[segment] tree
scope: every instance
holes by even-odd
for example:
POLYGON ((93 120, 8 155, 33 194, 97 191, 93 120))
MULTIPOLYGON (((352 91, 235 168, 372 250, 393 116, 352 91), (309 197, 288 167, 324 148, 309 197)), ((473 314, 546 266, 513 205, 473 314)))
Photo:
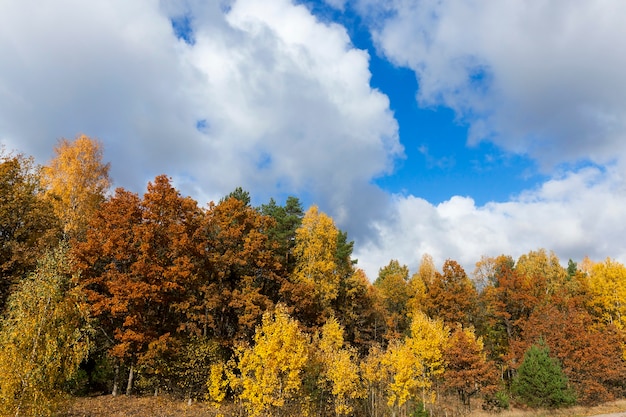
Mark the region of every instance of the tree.
POLYGON ((383 337, 385 333, 385 313, 377 290, 369 281, 363 270, 357 268, 349 277, 341 281, 339 296, 335 303, 337 307, 335 312, 337 319, 344 328, 346 340, 353 346, 358 349, 361 355, 365 355, 372 345, 383 342, 383 337))
POLYGON ((619 328, 624 329, 626 324, 626 267, 620 263, 607 258, 604 262, 593 263, 587 279, 589 294, 587 302, 592 312, 605 323, 615 324, 619 328))
POLYGON ((337 256, 337 245, 339 233, 332 219, 324 213, 320 213, 316 206, 312 206, 306 213, 302 221, 302 225, 296 230, 296 244, 293 252, 297 259, 291 281, 299 287, 300 295, 310 301, 295 305, 296 310, 308 325, 319 325, 327 317, 331 317, 333 310, 333 303, 339 295, 341 276, 338 272, 337 256))
POLYGON ((481 338, 476 337, 474 330, 470 328, 463 328, 458 326, 452 334, 444 351, 444 357, 446 364, 444 375, 445 387, 452 391, 456 391, 463 405, 469 409, 471 397, 482 391, 486 394, 492 394, 497 390, 498 373, 493 363, 488 361, 486 356, 481 338))
POLYGON ((17 284, 35 269, 38 260, 47 250, 51 249, 57 244, 60 237, 58 221, 49 202, 43 199, 43 189, 40 182, 40 168, 35 165, 32 158, 28 158, 22 155, 11 155, 0 152, 0 313, 3 309, 7 298, 17 284))
POLYGON ((110 352, 114 357, 130 365, 127 390, 130 394, 136 365, 149 365, 162 354, 175 347, 173 338, 175 334, 186 329, 188 322, 185 318, 191 306, 189 287, 197 279, 199 266, 194 256, 196 248, 193 239, 193 233, 197 230, 200 212, 192 199, 183 197, 171 185, 167 176, 158 176, 150 183, 143 198, 122 189, 117 189, 115 195, 105 202, 92 219, 84 241, 77 243, 74 251, 81 274, 80 279, 91 304, 92 312, 113 342, 110 352))
POLYGON ((287 275, 291 274, 295 266, 295 262, 296 258, 293 254, 296 240, 296 231, 301 225, 304 214, 300 201, 295 197, 291 196, 287 198, 284 206, 280 206, 276 204, 275 200, 271 199, 268 204, 261 206, 260 211, 261 213, 274 219, 275 224, 267 230, 267 234, 270 240, 276 243, 276 247, 274 251, 278 256, 284 266, 284 269, 287 275))
POLYGON ((76 276, 72 274, 66 247, 62 245, 42 258, 35 272, 21 283, 8 301, 7 310, 0 329, 0 414, 5 415, 32 415, 42 416, 53 415, 61 405, 64 399, 63 388, 67 381, 74 377, 79 365, 88 355, 92 333, 87 305, 82 294, 74 284, 76 276))
POLYGON ((427 286, 426 303, 426 310, 429 316, 440 318, 447 324, 452 325, 459 323, 464 326, 468 326, 472 325, 476 315, 477 300, 478 296, 476 289, 473 283, 467 276, 464 270, 456 261, 450 260, 445 260, 443 267, 443 273, 436 273, 432 282, 427 286))
POLYGON ((195 298, 189 310, 189 321, 196 323, 203 335, 216 338, 223 344, 231 346, 238 341, 250 341, 265 311, 271 310, 280 298, 284 280, 279 260, 272 251, 273 245, 266 233, 274 224, 273 220, 236 198, 229 198, 217 204, 211 203, 205 212, 201 223, 194 234, 201 271, 197 285, 195 298))
POLYGON ((532 345, 526 352, 522 363, 516 376, 513 380, 511 388, 512 392, 521 401, 532 408, 557 408, 574 404, 576 400, 573 391, 569 388, 567 379, 562 370, 558 361, 549 356, 549 349, 545 343, 540 340, 538 345, 532 345))
POLYGON ((105 195, 110 186, 109 171, 109 164, 102 163, 103 151, 101 143, 84 135, 80 135, 72 143, 66 139, 60 139, 54 150, 55 156, 43 172, 44 183, 47 188, 47 192, 56 214, 61 220, 66 237, 83 239, 88 221, 105 199, 105 195))
POLYGON ((318 344, 323 369, 322 374, 323 385, 329 385, 334 411, 337 416, 354 414, 357 401, 365 396, 365 392, 361 383, 356 351, 344 345, 344 330, 335 318, 331 317, 322 327, 322 335, 318 344))
POLYGON ((244 403, 251 416, 267 415, 274 416, 284 415, 283 411, 301 400, 303 374, 308 358, 308 341, 305 335, 299 328, 298 322, 289 317, 284 307, 279 305, 274 313, 266 312, 263 316, 262 323, 256 331, 253 346, 240 348, 237 353, 241 381, 234 383, 241 386, 239 397, 244 403))
POLYGON ((520 339, 515 341, 511 347, 514 366, 531 344, 540 338, 550 346, 553 356, 560 361, 571 385, 575 388, 579 402, 589 405, 610 401, 625 394, 623 382, 626 377, 626 364, 622 353, 623 336, 613 324, 595 323, 587 311, 577 304, 577 299, 554 299, 552 302, 535 310, 528 320, 523 323, 520 339))
POLYGON ((383 364, 389 368, 392 376, 392 381, 389 385, 388 405, 397 410, 403 409, 409 400, 420 400, 423 405, 434 403, 434 393, 431 389, 435 379, 444 372, 444 361, 443 352, 447 344, 449 333, 448 329, 441 320, 434 320, 419 311, 413 314, 410 330, 412 334, 403 341, 397 341, 391 344, 385 354, 383 364))
POLYGON ((388 337, 391 339, 396 338, 403 334, 407 329, 409 322, 408 311, 407 307, 410 296, 408 283, 409 271, 406 265, 401 266, 397 260, 392 260, 388 265, 380 269, 378 277, 373 285, 377 287, 381 295, 386 312, 388 337))

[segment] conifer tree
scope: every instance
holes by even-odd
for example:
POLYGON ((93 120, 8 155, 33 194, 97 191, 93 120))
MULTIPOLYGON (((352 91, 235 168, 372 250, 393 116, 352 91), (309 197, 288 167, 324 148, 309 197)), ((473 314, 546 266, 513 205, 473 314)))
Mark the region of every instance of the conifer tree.
POLYGON ((523 403, 534 408, 557 408, 574 404, 576 400, 574 392, 568 385, 568 381, 558 361, 549 356, 549 349, 542 339, 538 345, 532 345, 526 352, 522 363, 519 368, 516 376, 513 380, 511 389, 513 394, 523 403))

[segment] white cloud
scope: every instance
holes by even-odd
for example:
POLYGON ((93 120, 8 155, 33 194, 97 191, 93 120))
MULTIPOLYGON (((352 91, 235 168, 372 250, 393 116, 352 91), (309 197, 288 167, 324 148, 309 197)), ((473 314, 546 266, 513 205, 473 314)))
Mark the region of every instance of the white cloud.
POLYGON ((369 86, 368 54, 353 47, 343 27, 318 22, 304 6, 296 6, 287 0, 184 3, 143 1, 84 2, 65 0, 43 5, 29 0, 0 4, 0 54, 4 59, 0 71, 0 141, 46 161, 58 137, 74 137, 79 131, 103 140, 115 183, 141 192, 146 181, 161 173, 169 173, 183 190, 199 198, 217 198, 240 184, 262 198, 288 193, 307 193, 334 215, 352 212, 357 206, 379 208, 380 190, 368 184, 372 177, 389 172, 402 149, 397 136, 397 124, 390 111, 387 97, 369 86), (188 15, 195 42, 191 46, 175 37, 169 16, 188 15), (356 186, 361 192, 357 197, 349 194, 356 186))
POLYGON ((381 240, 359 247, 355 255, 372 280, 376 278, 378 269, 394 258, 416 270, 422 255, 427 253, 433 256, 439 268, 447 258, 459 261, 469 274, 481 256, 512 255, 515 259, 531 250, 542 248, 554 251, 565 264, 569 258, 579 262, 585 256, 598 261, 610 256, 622 262, 626 262, 626 243, 623 238, 626 231, 621 207, 626 207, 626 196, 623 178, 618 170, 612 167, 605 170, 593 167, 588 167, 548 181, 538 189, 526 191, 510 201, 476 206, 472 198, 456 196, 438 205, 433 205, 422 199, 412 196, 395 196, 394 214, 375 225, 381 240))
POLYGON ((515 152, 527 153, 538 160, 547 169, 556 164, 588 158, 599 163, 604 163, 626 152, 626 59, 622 40, 626 37, 626 28, 622 18, 626 13, 626 3, 615 0, 600 1, 570 0, 524 2, 516 1, 395 0, 388 2, 361 0, 356 2, 362 13, 368 16, 378 48, 387 57, 399 65, 414 69, 419 81, 418 99, 422 105, 443 105, 454 109, 460 117, 471 125, 469 143, 486 139, 515 152))

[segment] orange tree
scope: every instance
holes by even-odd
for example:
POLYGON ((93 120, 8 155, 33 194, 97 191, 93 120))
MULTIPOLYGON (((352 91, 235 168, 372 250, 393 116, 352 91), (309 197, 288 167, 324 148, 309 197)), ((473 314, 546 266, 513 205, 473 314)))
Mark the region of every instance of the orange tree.
POLYGON ((192 235, 201 214, 194 201, 183 197, 171 186, 168 177, 158 176, 148 187, 143 200, 133 193, 120 189, 104 203, 93 218, 87 231, 85 241, 76 244, 74 251, 81 272, 80 279, 91 304, 92 311, 112 343, 110 352, 114 357, 127 363, 130 369, 127 387, 127 393, 131 391, 134 371, 137 365, 151 364, 153 359, 175 346, 174 336, 181 328, 183 312, 188 306, 188 287, 197 275, 192 235))

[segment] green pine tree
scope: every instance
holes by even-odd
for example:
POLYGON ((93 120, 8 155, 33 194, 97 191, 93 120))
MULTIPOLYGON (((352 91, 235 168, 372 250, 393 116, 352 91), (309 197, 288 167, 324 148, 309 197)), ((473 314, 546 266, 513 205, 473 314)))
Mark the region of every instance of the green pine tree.
POLYGON ((533 408, 556 408, 573 405, 576 401, 574 392, 568 385, 568 381, 562 370, 559 362, 549 356, 549 348, 542 339, 537 345, 532 345, 526 352, 522 363, 512 383, 511 390, 518 400, 533 408))

